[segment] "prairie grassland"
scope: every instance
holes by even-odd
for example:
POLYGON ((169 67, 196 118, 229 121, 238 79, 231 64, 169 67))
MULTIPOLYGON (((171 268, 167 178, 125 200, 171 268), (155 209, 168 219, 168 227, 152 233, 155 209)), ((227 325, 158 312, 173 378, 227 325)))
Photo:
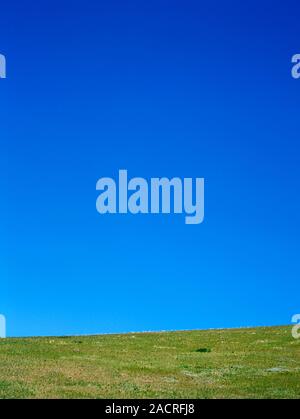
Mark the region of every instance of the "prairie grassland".
POLYGON ((292 338, 290 327, 248 329, 150 333, 141 333, 122 335, 105 335, 85 337, 69 337, 14 339, 0 340, 0 398, 142 398, 300 398, 300 341, 292 338))

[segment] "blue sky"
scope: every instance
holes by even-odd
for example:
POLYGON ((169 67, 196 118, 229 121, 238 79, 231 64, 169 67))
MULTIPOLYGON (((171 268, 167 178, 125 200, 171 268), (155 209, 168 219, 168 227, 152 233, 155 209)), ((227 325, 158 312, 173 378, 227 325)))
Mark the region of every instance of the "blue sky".
POLYGON ((294 313, 299 313, 299 236, 300 230, 299 107, 300 81, 291 78, 291 56, 300 52, 299 1, 261 1, 115 1, 13 1, 1 5, 0 30, 0 52, 7 56, 8 78, 0 81, 1 121, 0 184, 1 191, 0 221, 0 313, 6 314, 9 336, 75 334, 289 324, 294 313), (118 169, 127 169, 130 177, 205 177, 206 221, 198 226, 186 226, 181 216, 148 215, 144 216, 121 215, 101 216, 96 212, 96 181, 103 176, 117 177, 118 169))

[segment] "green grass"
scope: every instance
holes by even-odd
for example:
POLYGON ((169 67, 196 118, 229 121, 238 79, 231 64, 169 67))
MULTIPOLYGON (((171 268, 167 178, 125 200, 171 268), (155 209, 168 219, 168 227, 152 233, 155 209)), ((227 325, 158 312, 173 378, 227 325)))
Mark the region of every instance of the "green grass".
POLYGON ((0 398, 202 398, 300 398, 300 342, 292 339, 290 327, 246 329, 134 334, 81 337, 13 339, 0 340, 0 398))

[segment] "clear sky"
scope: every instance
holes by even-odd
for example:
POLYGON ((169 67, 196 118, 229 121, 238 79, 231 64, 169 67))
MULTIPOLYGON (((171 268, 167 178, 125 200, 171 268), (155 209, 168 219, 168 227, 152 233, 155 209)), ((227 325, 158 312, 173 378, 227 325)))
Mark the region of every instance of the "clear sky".
POLYGON ((300 52, 299 1, 168 1, 164 0, 14 1, 1 3, 0 28, 0 52, 7 56, 8 78, 0 81, 1 118, 0 189, 1 193, 0 220, 0 313, 6 314, 9 336, 50 335, 289 324, 292 316, 300 311, 298 290, 300 274, 299 259, 300 208, 299 123, 300 80, 291 78, 291 56, 300 52), (127 169, 130 177, 205 177, 206 221, 198 226, 186 226, 181 216, 145 215, 141 216, 123 215, 101 216, 96 211, 96 181, 103 176, 117 177, 118 169, 127 169))

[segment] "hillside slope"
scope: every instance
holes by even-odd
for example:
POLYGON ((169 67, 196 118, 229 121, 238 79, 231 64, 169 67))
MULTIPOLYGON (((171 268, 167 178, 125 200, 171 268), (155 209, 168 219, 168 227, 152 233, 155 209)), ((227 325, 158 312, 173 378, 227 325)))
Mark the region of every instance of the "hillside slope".
POLYGON ((0 341, 0 398, 300 398, 300 341, 293 340, 289 326, 288 327, 266 328, 137 334, 55 338, 9 339, 0 341))

